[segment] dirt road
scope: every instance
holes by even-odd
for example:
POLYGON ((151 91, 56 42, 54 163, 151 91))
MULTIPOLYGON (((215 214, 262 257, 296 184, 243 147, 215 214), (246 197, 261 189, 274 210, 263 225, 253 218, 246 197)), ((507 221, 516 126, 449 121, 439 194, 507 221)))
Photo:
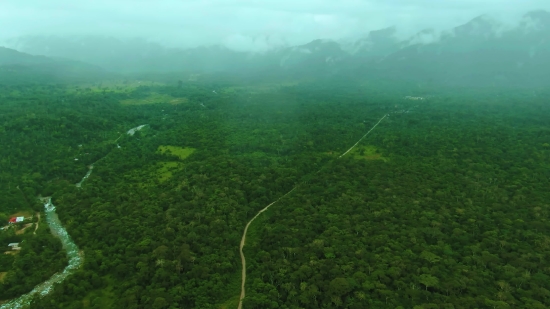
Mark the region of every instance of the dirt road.
POLYGON ((36 214, 38 218, 38 220, 35 226, 35 230, 34 230, 33 234, 36 234, 36 232, 38 228, 40 222, 41 216, 40 217, 40 212, 37 212, 36 214))
MULTIPOLYGON (((241 293, 239 302, 238 309, 242 309, 242 302, 245 296, 246 271, 246 261, 245 256, 243 252, 243 248, 246 242, 246 237, 247 231, 250 225, 259 215, 265 211, 271 206, 295 190, 299 185, 297 185, 291 190, 261 210, 249 221, 245 227, 241 240, 240 245, 240 254, 242 266, 242 272, 241 293)), ((368 134, 376 128, 380 122, 386 118, 390 114, 387 114, 382 117, 379 120, 372 128, 357 141, 354 145, 341 155, 337 158, 343 157, 359 144, 368 134)), ((321 171, 320 168, 317 172, 321 171)))
POLYGON ((16 235, 20 235, 24 233, 26 229, 32 226, 32 223, 27 223, 29 224, 25 224, 21 229, 16 231, 16 233, 15 231, 16 235))
POLYGON ((245 296, 246 271, 246 261, 245 256, 243 252, 243 248, 246 242, 246 237, 247 231, 250 225, 259 215, 265 211, 271 206, 295 190, 299 186, 295 186, 294 188, 261 210, 249 221, 245 227, 242 238, 240 244, 240 254, 242 266, 242 274, 241 291, 238 309, 242 309, 242 302, 245 296))

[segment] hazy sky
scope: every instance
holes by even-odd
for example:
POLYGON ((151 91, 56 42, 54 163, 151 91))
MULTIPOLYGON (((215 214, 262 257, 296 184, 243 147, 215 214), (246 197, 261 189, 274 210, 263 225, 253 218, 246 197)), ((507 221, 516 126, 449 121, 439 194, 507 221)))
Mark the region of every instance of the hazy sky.
POLYGON ((534 9, 550 9, 550 0, 146 0, 0 0, 0 41, 22 35, 49 34, 97 34, 130 37, 145 37, 174 46, 188 47, 222 42, 235 49, 260 50, 279 44, 302 44, 317 38, 338 39, 356 37, 377 29, 395 25, 403 38, 429 26, 439 30, 455 27, 485 12, 511 22, 518 19, 519 15, 534 9))

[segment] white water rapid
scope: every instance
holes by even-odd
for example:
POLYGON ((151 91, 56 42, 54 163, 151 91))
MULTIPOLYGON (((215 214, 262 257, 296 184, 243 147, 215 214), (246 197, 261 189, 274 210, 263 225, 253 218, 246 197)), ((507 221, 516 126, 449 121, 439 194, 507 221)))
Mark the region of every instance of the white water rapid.
POLYGON ((54 285, 61 282, 75 270, 79 268, 83 263, 83 259, 77 247, 59 220, 55 211, 55 207, 52 203, 50 197, 40 199, 44 204, 44 211, 46 215, 46 220, 50 228, 53 235, 59 238, 65 250, 69 260, 68 264, 62 272, 55 273, 52 277, 36 286, 32 291, 8 302, 1 305, 0 309, 21 309, 29 306, 33 298, 37 297, 43 297, 48 294, 53 290, 54 285))

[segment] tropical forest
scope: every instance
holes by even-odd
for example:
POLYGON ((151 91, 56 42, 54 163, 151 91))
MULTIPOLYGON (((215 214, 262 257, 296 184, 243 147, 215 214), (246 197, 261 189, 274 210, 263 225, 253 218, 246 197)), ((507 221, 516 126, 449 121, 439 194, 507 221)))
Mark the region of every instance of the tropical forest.
POLYGON ((246 293, 242 308, 477 308, 491 307, 546 308, 549 298, 548 234, 550 157, 550 109, 543 93, 535 96, 519 92, 481 96, 475 93, 434 93, 427 97, 409 96, 404 89, 323 81, 245 86, 227 81, 176 83, 171 84, 63 86, 7 86, 2 89, 1 173, 2 222, 21 212, 31 216, 32 227, 25 229, 25 220, 0 234, 3 243, 20 243, 20 252, 0 255, 2 272, 1 298, 8 300, 30 292, 34 287, 62 270, 70 263, 60 240, 51 232, 39 197, 50 197, 59 218, 84 261, 63 281, 51 286, 52 292, 29 303, 31 308, 235 308, 239 302, 242 268, 239 247, 245 226, 263 207, 278 201, 249 224, 243 251, 246 261, 246 293))
MULTIPOLYGON (((323 55, 335 52, 332 43, 313 41, 292 67, 277 65, 280 54, 264 54, 260 65, 243 66, 251 59, 230 51, 215 67, 197 62, 206 50, 160 56, 157 64, 173 56, 173 70, 155 71, 144 55, 141 72, 108 71, 96 63, 34 55, 0 47, 0 309, 182 309, 293 309, 366 308, 389 309, 550 308, 550 94, 548 57, 531 56, 522 67, 504 65, 512 55, 482 48, 461 58, 443 48, 467 43, 457 29, 457 37, 432 45, 399 48, 374 61, 359 52, 334 64, 323 55)), ((497 38, 516 42, 516 32, 497 38)), ((296 55, 296 48, 280 52, 296 55)))

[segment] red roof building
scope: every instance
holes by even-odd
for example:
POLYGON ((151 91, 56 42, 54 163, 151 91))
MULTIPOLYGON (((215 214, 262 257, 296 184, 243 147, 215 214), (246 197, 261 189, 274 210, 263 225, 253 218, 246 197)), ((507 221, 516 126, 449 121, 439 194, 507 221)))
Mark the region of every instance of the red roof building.
POLYGON ((22 222, 26 219, 23 217, 12 217, 11 219, 10 217, 9 223, 13 223, 22 222))

